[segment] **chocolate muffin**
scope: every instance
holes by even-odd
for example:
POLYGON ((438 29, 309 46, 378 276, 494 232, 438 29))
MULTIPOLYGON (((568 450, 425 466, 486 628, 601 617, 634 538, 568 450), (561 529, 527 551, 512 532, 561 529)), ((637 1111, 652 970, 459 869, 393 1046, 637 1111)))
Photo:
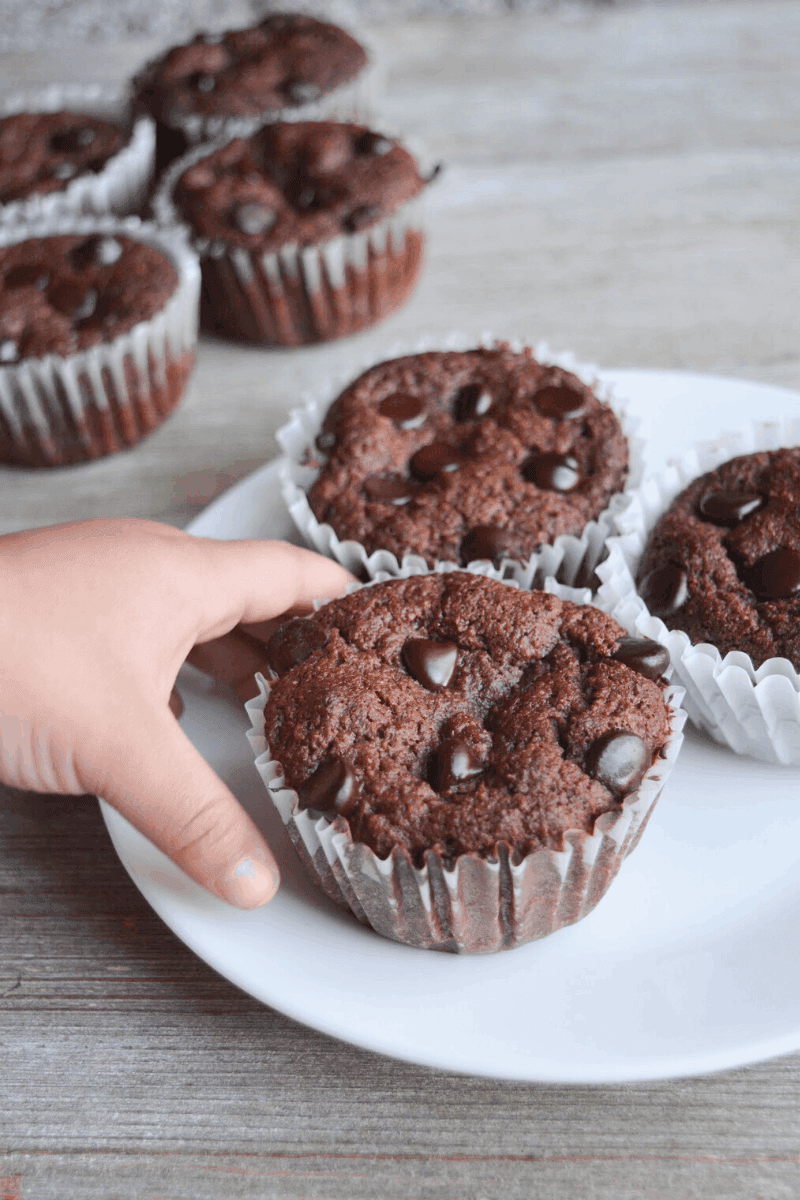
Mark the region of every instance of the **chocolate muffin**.
POLYGON ((369 554, 381 548, 397 556, 420 554, 428 563, 512 559, 526 562, 535 549, 565 533, 579 535, 624 486, 628 468, 628 445, 613 410, 575 375, 559 367, 539 364, 528 349, 518 352, 501 342, 491 348, 425 353, 383 362, 361 375, 331 404, 315 443, 318 452, 327 457, 307 495, 316 520, 329 524, 339 538, 361 543, 369 554))
POLYGON ((0 461, 33 466, 70 464, 101 456, 134 444, 163 421, 180 398, 192 366, 199 276, 195 260, 175 230, 169 238, 131 219, 127 222, 84 222, 72 230, 39 237, 25 236, 24 229, 0 239, 0 461))
POLYGON ((296 110, 308 109, 330 94, 358 77, 367 65, 366 50, 340 27, 295 13, 269 15, 252 27, 215 34, 199 34, 188 44, 175 47, 147 66, 133 82, 139 105, 157 120, 159 169, 192 145, 220 135, 230 121, 258 124, 296 110))
POLYGON ((92 86, 74 86, 52 88, 15 97, 0 106, 0 224, 51 219, 59 215, 116 214, 125 215, 138 209, 144 200, 153 171, 155 132, 153 120, 143 115, 133 120, 127 96, 92 86))
POLYGON ((266 126, 248 138, 236 138, 219 147, 191 152, 169 172, 155 208, 161 218, 182 220, 190 226, 203 262, 203 326, 219 334, 268 344, 295 345, 349 335, 387 316, 407 300, 422 266, 423 237, 412 203, 426 184, 413 157, 397 141, 359 125, 333 122, 276 123, 266 126))
POLYGON ((89 114, 61 112, 18 113, 0 120, 0 203, 21 199, 34 193, 41 194, 64 190, 71 179, 87 172, 97 173, 127 142, 130 133, 114 123, 89 114))
MULTIPOLYGON (((578 918, 599 899, 636 836, 644 816, 632 822, 632 799, 669 739, 671 722, 661 677, 669 656, 656 642, 630 638, 609 615, 542 592, 527 592, 456 570, 371 585, 323 607, 312 618, 291 620, 277 631, 267 647, 267 665, 274 680, 264 706, 264 731, 270 752, 295 795, 294 814, 347 833, 357 861, 338 891, 362 918, 366 914, 357 875, 364 872, 368 895, 381 875, 369 856, 395 864, 382 870, 388 891, 366 918, 387 935, 441 948, 497 948, 518 943, 578 918), (461 873, 443 892, 473 888, 475 924, 463 913, 464 945, 453 945, 453 929, 403 936, 418 919, 419 898, 386 929, 387 894, 400 895, 411 873, 425 870, 439 879, 444 871, 461 873), (555 888, 551 872, 561 853, 574 849, 574 860, 555 888), (616 830, 602 851, 587 853, 584 846, 602 831, 616 830), (506 895, 498 887, 498 864, 514 883, 506 895)), ((330 868, 322 866, 321 877, 330 884, 330 868)))
POLYGON ((694 643, 711 643, 723 654, 737 649, 749 655, 756 668, 772 657, 786 658, 800 671, 800 447, 739 456, 694 480, 677 498, 655 526, 637 570, 639 591, 651 614, 662 619, 668 628, 683 630, 694 643))

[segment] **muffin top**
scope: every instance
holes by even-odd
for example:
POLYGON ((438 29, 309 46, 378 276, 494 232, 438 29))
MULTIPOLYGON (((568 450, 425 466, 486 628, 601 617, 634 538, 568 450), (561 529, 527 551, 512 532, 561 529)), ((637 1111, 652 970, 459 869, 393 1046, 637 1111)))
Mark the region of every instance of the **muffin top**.
POLYGON ((356 77, 368 62, 366 52, 352 37, 336 26, 297 14, 272 14, 253 27, 216 34, 199 34, 189 44, 171 48, 164 56, 147 66, 134 82, 139 102, 154 116, 170 127, 181 128, 192 116, 255 117, 274 110, 311 103, 356 77))
POLYGON ((120 151, 128 140, 128 133, 115 123, 88 114, 61 111, 15 114, 0 120, 0 204, 22 199, 33 194, 44 194, 64 190, 72 179, 84 174, 102 170, 109 158, 120 151))
POLYGON ((178 180, 172 197, 179 212, 198 236, 266 253, 288 244, 312 245, 374 226, 420 192, 425 183, 412 156, 395 141, 360 125, 331 122, 294 122, 269 124, 247 139, 237 138, 187 169, 178 180))
POLYGON ((316 446, 327 458, 308 495, 315 517, 331 525, 339 537, 363 543, 369 553, 381 548, 396 554, 417 553, 428 561, 527 560, 536 547, 562 534, 578 534, 608 506, 611 495, 623 488, 628 468, 628 447, 614 412, 574 375, 560 368, 538 363, 527 349, 519 353, 500 342, 493 349, 426 353, 388 361, 366 371, 335 400, 324 421, 316 446))
POLYGON ((515 862, 538 847, 560 848, 566 830, 592 830, 596 817, 618 809, 624 796, 635 790, 669 735, 661 676, 669 657, 657 643, 627 637, 616 621, 593 607, 578 606, 542 592, 525 592, 486 578, 455 571, 370 585, 322 608, 311 618, 293 620, 281 626, 267 647, 267 662, 276 678, 265 708, 265 731, 272 756, 281 764, 287 784, 299 793, 301 809, 348 821, 354 841, 366 843, 382 858, 399 846, 420 866, 428 849, 450 862, 465 852, 494 858, 499 842, 510 847, 515 862))
POLYGON ((167 257, 147 244, 116 234, 70 235, 31 239, 0 249, 0 366, 52 353, 65 356, 111 340, 160 312, 177 287, 178 277, 174 267, 167 257))
POLYGON ((755 668, 771 657, 786 657, 800 671, 800 447, 737 457, 693 481, 677 498, 656 525, 646 547, 637 574, 640 593, 652 614, 662 619, 668 628, 684 630, 694 643, 712 643, 723 655, 736 649, 750 655, 755 668))

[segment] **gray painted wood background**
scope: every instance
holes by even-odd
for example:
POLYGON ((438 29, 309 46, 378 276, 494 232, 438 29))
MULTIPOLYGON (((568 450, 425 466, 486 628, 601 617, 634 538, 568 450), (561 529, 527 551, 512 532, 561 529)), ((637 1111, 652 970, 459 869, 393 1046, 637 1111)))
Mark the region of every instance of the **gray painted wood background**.
MULTIPOLYGON (((75 470, 47 473, 1 470, 0 532, 100 513, 151 516, 181 525, 227 485, 276 453, 272 434, 302 389, 403 337, 455 328, 525 334, 608 366, 684 367, 800 387, 797 304, 800 293, 800 5, 794 0, 721 0, 648 7, 600 7, 571 21, 561 12, 399 23, 381 27, 391 70, 382 123, 424 138, 449 166, 433 199, 427 272, 412 303, 383 327, 341 345, 278 354, 205 341, 184 406, 152 439, 127 456, 75 470)), ((800 1055, 703 1079, 597 1088, 510 1084, 452 1076, 382 1059, 308 1030, 248 999, 193 956, 151 912, 120 868, 93 801, 34 797, 0 792, 0 1200, 132 1200, 187 1199, 377 1200, 572 1200, 788 1200, 800 1194, 800 1055)), ((4 52, 0 66, 9 85, 88 76, 112 80, 128 73, 159 44, 155 35, 72 54, 58 44, 4 52)))

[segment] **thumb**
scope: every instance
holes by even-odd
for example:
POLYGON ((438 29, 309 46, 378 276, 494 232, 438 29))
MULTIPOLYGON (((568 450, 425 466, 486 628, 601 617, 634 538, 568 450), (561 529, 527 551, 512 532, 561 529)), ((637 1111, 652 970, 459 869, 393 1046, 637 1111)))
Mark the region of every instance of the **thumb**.
POLYGON ((278 867, 262 835, 233 794, 194 748, 166 707, 162 713, 146 712, 126 719, 124 725, 100 751, 95 747, 91 769, 79 772, 86 789, 100 795, 200 885, 235 906, 246 909, 256 908, 274 897, 280 879, 278 867))

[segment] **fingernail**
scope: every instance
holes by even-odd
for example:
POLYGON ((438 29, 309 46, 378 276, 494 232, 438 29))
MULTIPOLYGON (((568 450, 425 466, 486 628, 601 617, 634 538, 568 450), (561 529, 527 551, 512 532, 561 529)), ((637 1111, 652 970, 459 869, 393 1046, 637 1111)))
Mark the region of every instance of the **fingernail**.
POLYGON ((252 909, 260 906, 272 899, 278 889, 279 879, 277 872, 267 862, 252 856, 246 856, 239 861, 228 876, 222 882, 222 889, 224 897, 228 902, 243 909, 252 909))

